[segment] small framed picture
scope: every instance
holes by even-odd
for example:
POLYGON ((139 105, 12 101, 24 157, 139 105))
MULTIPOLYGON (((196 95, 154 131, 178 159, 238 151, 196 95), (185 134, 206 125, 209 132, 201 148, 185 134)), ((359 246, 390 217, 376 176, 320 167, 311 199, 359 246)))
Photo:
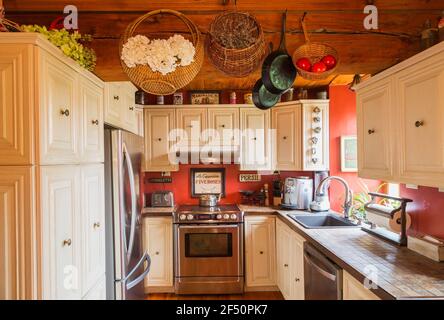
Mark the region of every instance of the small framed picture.
POLYGON ((225 168, 190 168, 191 182, 191 197, 198 197, 205 194, 221 194, 221 197, 225 197, 225 168))
POLYGON ((358 172, 357 153, 357 137, 354 135, 347 136, 341 136, 341 172, 358 172))
POLYGON ((191 104, 199 105, 212 104, 219 104, 220 98, 220 92, 218 91, 191 91, 190 94, 190 98, 191 104))

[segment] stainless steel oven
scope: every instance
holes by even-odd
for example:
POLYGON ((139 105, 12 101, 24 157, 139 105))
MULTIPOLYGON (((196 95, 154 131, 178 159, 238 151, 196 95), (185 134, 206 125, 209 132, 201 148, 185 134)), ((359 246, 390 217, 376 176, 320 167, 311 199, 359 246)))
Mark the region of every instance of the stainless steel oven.
POLYGON ((243 271, 244 267, 243 260, 243 215, 239 210, 227 212, 229 208, 233 209, 235 207, 222 207, 222 210, 216 211, 194 207, 194 213, 184 213, 185 208, 181 206, 176 213, 174 238, 175 246, 175 291, 179 294, 215 294, 242 293, 244 280, 243 271))

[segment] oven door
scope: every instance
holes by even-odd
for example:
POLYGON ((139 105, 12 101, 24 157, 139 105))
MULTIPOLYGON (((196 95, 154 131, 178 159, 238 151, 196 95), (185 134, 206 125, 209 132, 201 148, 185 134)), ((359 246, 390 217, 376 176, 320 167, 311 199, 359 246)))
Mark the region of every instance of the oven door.
POLYGON ((181 277, 238 277, 243 275, 243 251, 242 247, 243 231, 242 225, 237 224, 231 225, 179 225, 177 228, 176 241, 176 276, 181 277))

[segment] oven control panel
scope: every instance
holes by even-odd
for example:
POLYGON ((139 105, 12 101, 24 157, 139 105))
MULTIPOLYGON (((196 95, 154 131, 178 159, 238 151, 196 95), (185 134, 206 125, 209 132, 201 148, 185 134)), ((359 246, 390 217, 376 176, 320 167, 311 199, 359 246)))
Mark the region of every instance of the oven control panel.
POLYGON ((186 214, 182 213, 184 214, 179 214, 179 220, 182 221, 210 221, 214 220, 231 221, 237 221, 239 217, 239 214, 234 213, 228 214, 229 213, 208 214, 186 214))

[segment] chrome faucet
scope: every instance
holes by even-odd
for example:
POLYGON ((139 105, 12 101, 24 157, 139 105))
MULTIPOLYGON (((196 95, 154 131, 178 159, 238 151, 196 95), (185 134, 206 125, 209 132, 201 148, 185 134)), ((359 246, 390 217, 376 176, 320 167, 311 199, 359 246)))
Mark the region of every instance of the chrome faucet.
POLYGON ((316 190, 315 195, 315 201, 311 204, 311 209, 315 211, 328 211, 330 208, 330 204, 328 195, 327 190, 327 183, 331 180, 336 180, 342 183, 345 189, 345 199, 343 207, 344 207, 344 218, 349 219, 353 199, 352 192, 346 180, 340 177, 336 176, 329 176, 320 182, 316 190))

